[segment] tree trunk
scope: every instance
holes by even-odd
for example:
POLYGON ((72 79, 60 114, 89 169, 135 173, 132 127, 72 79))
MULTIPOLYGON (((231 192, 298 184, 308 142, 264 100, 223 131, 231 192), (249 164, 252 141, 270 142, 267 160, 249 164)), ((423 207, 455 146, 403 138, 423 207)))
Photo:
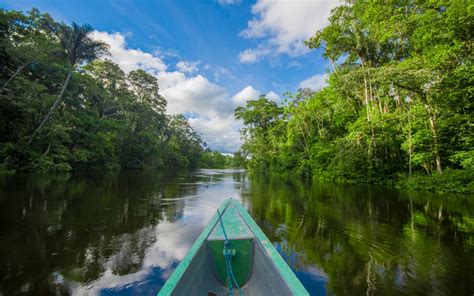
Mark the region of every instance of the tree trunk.
POLYGON ((307 143, 306 139, 305 132, 301 126, 301 124, 300 124, 298 119, 295 121, 297 122, 297 126, 298 126, 302 134, 304 143, 304 148, 306 151, 307 147, 307 143))
POLYGON ((334 59, 330 58, 329 59, 330 63, 333 69, 333 71, 337 77, 338 72, 337 74, 337 70, 335 66, 335 62, 334 59))
POLYGON ((412 134, 411 115, 411 106, 409 106, 408 113, 409 135, 408 133, 409 139, 409 160, 409 175, 411 178, 412 174, 412 156, 413 152, 412 143, 412 134))
POLYGON ((436 116, 432 108, 427 99, 428 98, 424 98, 423 101, 424 106, 428 114, 428 118, 433 140, 433 146, 435 158, 436 168, 438 172, 438 173, 442 173, 442 165, 439 150, 438 135, 436 119, 436 116))
POLYGON ((50 118, 59 105, 59 104, 62 100, 62 98, 69 83, 72 75, 72 70, 73 69, 69 70, 68 74, 61 91, 56 100, 53 104, 49 110, 47 114, 33 133, 28 142, 28 145, 30 145, 34 139, 41 130, 45 124, 50 118))
POLYGON ((367 120, 369 123, 370 119, 369 104, 369 103, 368 84, 366 76, 364 59, 363 59, 361 55, 359 53, 359 59, 361 62, 362 70, 363 70, 364 88, 365 100, 367 115, 367 120))
POLYGON ((49 154, 51 147, 51 143, 49 143, 46 149, 43 153, 41 157, 45 157, 49 154))
POLYGON ((368 94, 368 91, 367 86, 368 88, 367 81, 367 80, 364 72, 364 85, 365 95, 365 99, 367 116, 367 120, 369 123, 370 119, 369 104, 368 94))
POLYGON ((29 61, 19 67, 11 77, 5 82, 0 91, 1 92, 3 92, 7 85, 25 68, 34 61, 32 60, 29 61))

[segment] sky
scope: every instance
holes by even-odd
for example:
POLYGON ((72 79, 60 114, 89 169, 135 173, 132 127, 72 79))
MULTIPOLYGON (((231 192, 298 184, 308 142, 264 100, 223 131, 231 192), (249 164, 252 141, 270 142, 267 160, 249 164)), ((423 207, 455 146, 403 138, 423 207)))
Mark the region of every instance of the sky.
POLYGON ((274 101, 281 102, 286 92, 294 92, 303 86, 316 90, 325 86, 329 67, 320 50, 309 50, 303 42, 327 24, 331 9, 342 3, 338 0, 252 0, 203 0, 197 1, 171 0, 139 1, 115 0, 49 0, 2 0, 1 8, 27 11, 34 7, 49 14, 55 19, 67 23, 90 24, 95 30, 91 37, 106 41, 110 46, 111 59, 126 72, 141 68, 158 78, 160 93, 168 100, 167 114, 183 113, 210 148, 225 153, 234 153, 241 145, 240 132, 242 123, 234 118, 233 111, 237 106, 245 106, 246 101, 257 98, 261 94, 274 101))

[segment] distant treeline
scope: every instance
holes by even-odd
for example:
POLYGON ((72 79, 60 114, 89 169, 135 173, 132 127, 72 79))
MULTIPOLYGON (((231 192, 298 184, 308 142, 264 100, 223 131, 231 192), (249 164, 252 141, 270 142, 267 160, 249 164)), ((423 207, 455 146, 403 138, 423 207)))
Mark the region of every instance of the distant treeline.
POLYGON ((373 1, 357 0, 332 10, 329 25, 305 42, 307 46, 319 50, 331 65, 327 86, 315 92, 303 88, 295 94, 289 94, 285 102, 279 105, 262 96, 258 100, 248 101, 247 105, 236 109, 235 116, 244 121, 242 153, 249 158, 248 167, 253 170, 288 175, 310 176, 316 179, 346 182, 359 182, 398 185, 411 188, 437 191, 474 192, 474 132, 473 128, 474 78, 473 58, 474 8, 472 2, 460 0, 411 1, 373 1))
POLYGON ((70 25, 56 22, 48 15, 34 9, 26 14, 14 11, 0 10, 0 172, 27 171, 43 172, 88 169, 109 169, 126 168, 147 169, 156 168, 181 169, 224 166, 214 158, 223 157, 219 153, 204 149, 205 144, 183 115, 169 116, 165 114, 167 102, 159 93, 157 79, 143 70, 137 70, 126 73, 110 60, 97 58, 108 56, 108 47, 105 43, 89 38, 93 28, 87 25, 80 26, 74 23, 70 25))

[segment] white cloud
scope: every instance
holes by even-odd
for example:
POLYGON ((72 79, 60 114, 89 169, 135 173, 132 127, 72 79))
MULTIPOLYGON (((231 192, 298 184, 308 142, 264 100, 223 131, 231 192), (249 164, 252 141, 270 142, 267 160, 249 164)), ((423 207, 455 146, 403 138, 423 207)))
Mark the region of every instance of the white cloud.
POLYGON ((253 49, 247 49, 239 53, 239 59, 240 63, 253 63, 259 61, 261 57, 268 55, 271 53, 271 49, 268 45, 260 44, 257 48, 253 49))
POLYGON ((198 71, 198 66, 200 63, 200 61, 195 62, 189 61, 181 61, 176 64, 176 65, 179 71, 191 74, 198 71))
POLYGON ((320 89, 324 87, 328 84, 327 81, 329 75, 326 73, 322 74, 317 74, 308 78, 304 80, 299 84, 299 88, 309 88, 315 91, 320 89))
MULTIPOLYGON (((238 93, 231 97, 225 88, 210 81, 203 75, 191 76, 197 69, 198 62, 181 61, 176 65, 179 71, 167 71, 167 67, 162 59, 154 54, 146 53, 138 49, 129 49, 126 45, 126 35, 119 33, 96 32, 92 33, 93 38, 102 40, 110 45, 111 59, 127 72, 141 68, 158 78, 160 93, 167 99, 167 114, 173 114, 184 113, 191 114, 190 123, 202 136, 203 140, 208 143, 210 148, 223 152, 235 152, 241 144, 239 130, 242 124, 234 119, 233 110, 238 106, 244 105, 247 100, 258 98, 260 92, 251 86, 247 86, 238 93)), ((222 67, 213 68, 217 74, 234 78, 230 71, 222 67)), ((275 93, 271 92, 266 95, 271 99, 279 98, 275 93)), ((208 68, 212 70, 207 64, 204 69, 208 68)))
POLYGON ((198 132, 203 134, 209 147, 220 147, 220 151, 226 153, 233 153, 240 147, 241 143, 239 130, 241 127, 241 123, 235 120, 233 113, 229 114, 217 115, 210 118, 190 118, 190 123, 198 132))
POLYGON ((253 48, 244 50, 239 53, 239 61, 243 64, 249 64, 257 62, 263 57, 267 55, 271 54, 272 50, 270 46, 262 44, 260 44, 257 48, 253 48))
POLYGON ((257 61, 259 57, 258 53, 256 50, 252 49, 247 49, 239 53, 239 61, 242 63, 253 63, 257 61))
POLYGON ((232 97, 232 99, 235 103, 237 105, 245 105, 245 103, 249 100, 254 100, 258 98, 260 94, 260 92, 251 86, 246 86, 246 87, 232 97))
POLYGON ((267 93, 266 96, 267 99, 277 102, 280 100, 280 96, 274 92, 272 91, 271 91, 267 93))
POLYGON ((125 41, 126 35, 117 32, 112 34, 105 32, 93 31, 90 36, 94 39, 101 40, 110 45, 111 59, 121 67, 126 72, 132 71, 138 69, 143 69, 151 73, 156 74, 167 69, 166 65, 160 58, 148 53, 143 52, 139 49, 127 49, 125 41))
MULTIPOLYGON (((258 99, 261 94, 262 93, 249 85, 233 96, 232 99, 235 102, 236 106, 241 106, 245 105, 246 102, 250 100, 254 100, 258 99)), ((267 99, 278 102, 280 100, 280 96, 271 90, 270 92, 266 93, 265 95, 267 99)))
POLYGON ((341 4, 338 0, 301 0, 287 1, 259 0, 252 7, 252 13, 255 17, 249 21, 246 29, 241 32, 241 36, 245 38, 256 39, 262 39, 262 43, 255 49, 247 49, 239 54, 240 61, 244 63, 251 63, 259 60, 260 57, 272 54, 287 54, 293 56, 299 55, 308 51, 303 42, 317 31, 325 27, 328 23, 328 19, 331 9, 341 4))
POLYGON ((192 77, 186 77, 183 73, 175 72, 162 72, 157 76, 159 85, 162 85, 160 93, 165 97, 168 102, 167 109, 167 114, 190 113, 198 113, 207 116, 213 116, 219 113, 228 113, 233 110, 231 102, 228 99, 227 91, 222 87, 211 82, 203 76, 199 75, 192 77))

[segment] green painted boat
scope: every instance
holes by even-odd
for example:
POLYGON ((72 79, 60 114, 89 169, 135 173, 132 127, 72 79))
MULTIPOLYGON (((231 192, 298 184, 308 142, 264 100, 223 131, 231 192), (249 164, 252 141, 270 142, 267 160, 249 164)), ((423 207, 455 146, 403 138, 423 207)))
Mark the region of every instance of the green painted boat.
POLYGON ((230 199, 223 203, 171 276, 160 291, 158 296, 177 295, 205 295, 209 296, 222 295, 273 295, 309 295, 309 294, 263 232, 238 201, 230 199))

